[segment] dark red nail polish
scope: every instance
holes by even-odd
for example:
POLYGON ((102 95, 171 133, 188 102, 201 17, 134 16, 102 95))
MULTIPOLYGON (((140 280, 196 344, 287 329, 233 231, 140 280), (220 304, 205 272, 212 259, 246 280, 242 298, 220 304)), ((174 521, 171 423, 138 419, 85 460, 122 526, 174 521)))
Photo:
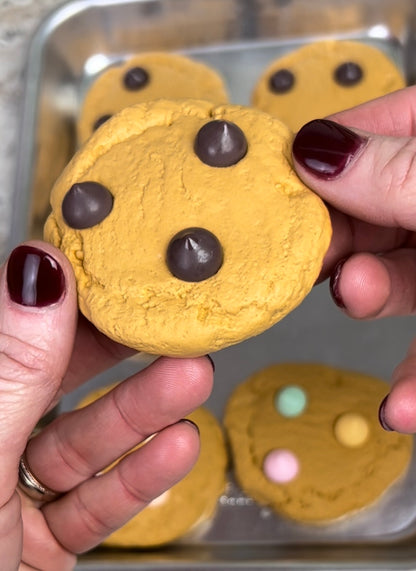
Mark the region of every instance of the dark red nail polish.
POLYGON ((61 297, 65 288, 65 283, 63 271, 57 261, 49 254, 37 248, 31 246, 23 245, 14 249, 9 258, 7 266, 7 283, 10 297, 12 301, 21 305, 35 307, 42 307, 50 305, 58 301, 61 297))
POLYGON ((388 394, 383 400, 380 405, 379 410, 379 420, 380 424, 384 430, 389 431, 393 431, 393 430, 388 424, 385 418, 385 409, 388 398, 388 394))
POLYGON ((196 430, 199 435, 200 433, 200 431, 198 425, 193 421, 187 418, 185 418, 180 421, 186 423, 190 425, 196 430))
POLYGON ((342 270, 342 269, 346 260, 347 259, 343 259, 338 262, 333 272, 330 277, 329 286, 331 295, 335 303, 339 308, 344 309, 345 305, 340 292, 339 286, 339 282, 342 270))
POLYGON ((321 119, 311 121, 302 127, 295 137, 293 144, 293 155, 296 161, 310 172, 321 179, 330 180, 340 175, 366 141, 366 140, 347 128, 329 120, 321 119))
POLYGON ((208 353, 206 356, 210 363, 212 367, 213 371, 214 373, 215 371, 215 364, 212 358, 208 353))

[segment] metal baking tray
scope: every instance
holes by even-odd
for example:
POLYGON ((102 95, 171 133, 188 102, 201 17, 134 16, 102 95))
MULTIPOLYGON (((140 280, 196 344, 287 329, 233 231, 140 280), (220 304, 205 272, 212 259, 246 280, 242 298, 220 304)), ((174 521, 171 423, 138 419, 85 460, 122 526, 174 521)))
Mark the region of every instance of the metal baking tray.
MULTIPOLYGON (((82 96, 91 79, 110 62, 143 50, 169 50, 188 54, 218 69, 225 77, 233 103, 248 104, 252 87, 263 68, 274 58, 304 43, 327 37, 359 39, 376 45, 390 54, 403 69, 410 84, 416 78, 416 4, 412 0, 191 0, 74 0, 59 7, 42 22, 31 42, 26 66, 10 248, 26 238, 39 236, 48 210, 48 196, 51 186, 75 149, 74 124, 82 96)), ((81 557, 77 569, 124 570, 165 569, 175 570, 282 569, 308 570, 341 569, 416 570, 416 460, 411 469, 404 482, 373 508, 341 522, 316 529, 284 521, 247 498, 230 479, 229 489, 220 499, 217 514, 210 528, 203 536, 157 550, 125 551, 97 549, 81 557)), ((212 355, 216 364, 215 387, 207 405, 221 418, 226 400, 233 388, 253 372, 271 363, 285 361, 315 361, 366 372, 388 380, 396 364, 402 359, 414 333, 414 322, 409 318, 392 318, 376 322, 358 322, 347 318, 333 306, 326 283, 315 288, 299 308, 263 335, 212 355)), ((122 378, 146 364, 135 359, 127 361, 93 380, 62 403, 63 410, 72 408, 79 398, 95 386, 122 378)))

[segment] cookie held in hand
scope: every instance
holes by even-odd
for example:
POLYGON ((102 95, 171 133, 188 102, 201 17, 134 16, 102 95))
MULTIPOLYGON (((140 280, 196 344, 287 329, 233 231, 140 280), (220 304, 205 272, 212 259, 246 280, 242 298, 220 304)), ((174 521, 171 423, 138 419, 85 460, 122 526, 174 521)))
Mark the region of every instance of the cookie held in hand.
POLYGON ((245 107, 198 100, 158 100, 126 108, 103 125, 75 155, 53 188, 51 195, 52 211, 45 225, 45 238, 61 249, 72 263, 76 278, 80 311, 101 331, 113 340, 147 353, 170 356, 198 356, 221 349, 263 332, 293 310, 311 290, 319 273, 331 236, 329 214, 322 200, 300 181, 291 167, 291 133, 281 122, 267 114, 245 107))

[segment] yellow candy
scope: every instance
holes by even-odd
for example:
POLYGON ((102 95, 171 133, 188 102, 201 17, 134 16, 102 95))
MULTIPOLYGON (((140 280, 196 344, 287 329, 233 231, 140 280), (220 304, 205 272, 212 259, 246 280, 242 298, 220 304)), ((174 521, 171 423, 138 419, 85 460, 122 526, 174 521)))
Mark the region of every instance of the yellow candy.
POLYGON ((368 440, 370 431, 368 421, 361 414, 350 412, 341 415, 336 421, 334 428, 335 436, 339 443, 350 448, 360 447, 368 440))

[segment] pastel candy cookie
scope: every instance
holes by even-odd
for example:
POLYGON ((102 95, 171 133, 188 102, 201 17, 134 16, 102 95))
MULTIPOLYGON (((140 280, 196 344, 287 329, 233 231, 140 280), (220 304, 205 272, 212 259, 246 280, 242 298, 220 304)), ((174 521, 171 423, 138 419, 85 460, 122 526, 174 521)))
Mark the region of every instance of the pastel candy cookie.
POLYGON ((73 266, 77 283, 80 311, 101 331, 114 340, 150 354, 177 356, 195 356, 218 350, 263 332, 284 317, 302 301, 314 285, 331 238, 331 227, 328 212, 322 201, 298 179, 291 166, 291 135, 286 126, 268 114, 245 107, 192 100, 181 101, 160 100, 126 108, 103 125, 74 157, 53 188, 51 195, 52 212, 45 225, 45 238, 63 251, 73 266))
MULTIPOLYGON (((198 425, 200 436, 200 452, 197 462, 185 478, 152 502, 143 510, 118 530, 114 532, 102 543, 107 546, 127 548, 160 546, 177 540, 186 535, 196 536, 205 532, 212 522, 216 512, 219 498, 225 489, 228 460, 223 432, 218 420, 208 409, 201 407, 187 417, 198 425)), ((113 386, 99 389, 90 393, 79 403, 78 408, 88 405, 109 391, 113 386)))
POLYGON ((388 391, 388 385, 377 378, 352 371, 343 370, 319 364, 302 364, 289 363, 273 365, 256 373, 236 388, 227 404, 224 422, 231 448, 233 465, 238 482, 246 493, 261 504, 269 506, 277 513, 302 523, 315 524, 329 522, 354 513, 373 504, 396 482, 406 474, 411 458, 413 443, 412 436, 383 431, 378 420, 378 405, 388 391))
POLYGON ((294 131, 298 131, 302 125, 313 119, 322 118, 333 113, 352 107, 404 87, 405 81, 402 73, 389 57, 377 48, 360 42, 335 40, 327 40, 312 43, 295 50, 272 62, 261 75, 252 93, 252 105, 277 117, 287 124, 294 131))
POLYGON ((121 64, 110 66, 95 79, 87 91, 81 106, 79 117, 77 123, 77 136, 79 144, 83 144, 97 128, 111 116, 124 108, 144 101, 165 98, 173 99, 180 98, 189 98, 204 99, 217 103, 224 103, 228 101, 227 89, 221 76, 213 69, 205 64, 179 54, 164 52, 149 52, 133 56, 121 64))

